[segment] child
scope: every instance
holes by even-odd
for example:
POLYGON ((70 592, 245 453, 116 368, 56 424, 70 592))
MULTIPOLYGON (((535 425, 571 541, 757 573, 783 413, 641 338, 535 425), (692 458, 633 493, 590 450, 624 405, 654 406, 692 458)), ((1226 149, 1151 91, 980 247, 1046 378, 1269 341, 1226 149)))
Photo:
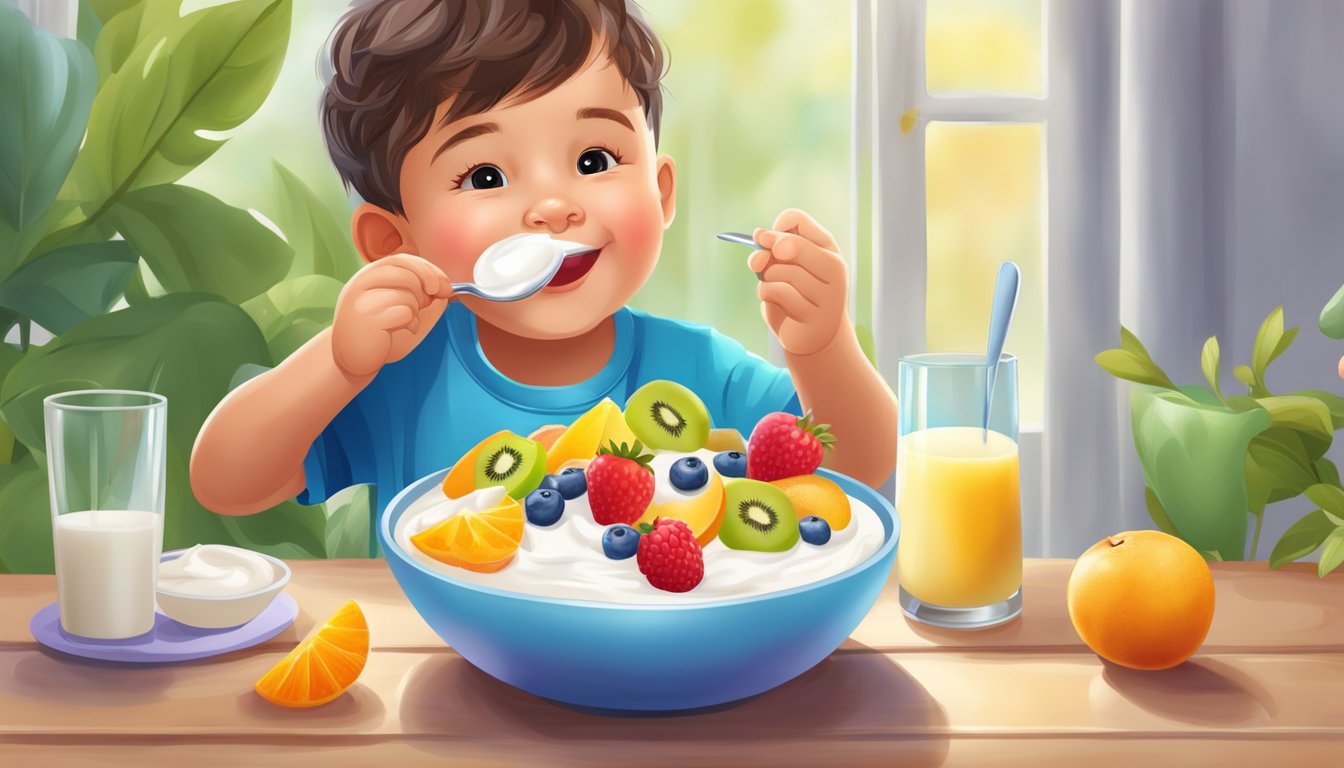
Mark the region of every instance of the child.
POLYGON ((664 55, 655 36, 626 0, 383 0, 358 7, 341 21, 330 52, 335 73, 323 96, 322 117, 329 150, 340 174, 365 200, 352 215, 353 242, 368 264, 349 280, 338 298, 333 324, 273 369, 245 383, 224 398, 202 427, 191 460, 191 484, 200 503, 222 515, 255 514, 292 497, 311 505, 352 484, 376 484, 378 512, 410 482, 448 466, 483 437, 505 428, 524 435, 547 423, 568 423, 607 396, 620 404, 640 385, 655 378, 679 381, 703 398, 715 426, 749 431, 768 412, 809 410, 838 437, 826 465, 874 486, 884 482, 896 464, 895 397, 861 352, 847 312, 847 270, 833 238, 804 212, 785 210, 768 230, 758 228, 748 266, 763 275, 757 293, 765 321, 785 349, 788 371, 776 368, 710 328, 652 316, 624 306, 652 274, 675 209, 676 169, 671 159, 656 155, 664 55), (523 231, 592 245, 595 251, 570 259, 544 290, 520 302, 496 303, 452 293, 450 282, 471 281, 475 259, 493 242, 523 231))

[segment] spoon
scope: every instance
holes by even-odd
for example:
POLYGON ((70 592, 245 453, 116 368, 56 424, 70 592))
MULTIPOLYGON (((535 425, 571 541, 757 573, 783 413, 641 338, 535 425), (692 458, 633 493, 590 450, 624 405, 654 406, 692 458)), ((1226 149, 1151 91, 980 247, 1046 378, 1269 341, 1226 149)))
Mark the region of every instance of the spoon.
POLYGON ((983 439, 987 441, 990 412, 999 362, 1019 293, 1020 271, 1017 265, 1011 261, 1005 261, 1001 265, 997 276, 991 314, 986 359, 987 373, 985 398, 983 415, 983 439))
MULTIPOLYGON (((749 247, 755 250, 763 250, 762 246, 756 242, 752 236, 744 233, 728 232, 720 232, 715 236, 720 240, 749 247)), ((763 274, 760 272, 755 272, 759 280, 763 280, 763 274)))
POLYGON ((478 272, 477 282, 451 283, 452 292, 476 296, 489 301, 506 302, 516 301, 529 297, 545 287, 556 274, 567 258, 594 250, 592 246, 554 239, 544 235, 522 234, 508 237, 493 244, 484 251, 478 261, 495 260, 519 255, 523 249, 545 247, 550 249, 549 260, 545 268, 520 281, 500 286, 481 285, 478 272))

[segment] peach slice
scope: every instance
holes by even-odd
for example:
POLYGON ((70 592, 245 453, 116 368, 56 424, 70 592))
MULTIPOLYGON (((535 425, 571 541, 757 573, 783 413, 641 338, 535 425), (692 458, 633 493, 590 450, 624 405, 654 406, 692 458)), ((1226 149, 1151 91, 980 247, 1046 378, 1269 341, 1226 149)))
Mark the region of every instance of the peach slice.
POLYGON ((698 494, 683 500, 650 504, 643 516, 634 524, 637 529, 642 522, 652 524, 656 517, 670 517, 684 521, 689 525, 702 549, 717 536, 724 517, 726 496, 722 480, 717 473, 711 471, 707 486, 698 494))
POLYGON ((539 443, 549 452, 557 440, 568 428, 562 424, 548 424, 538 428, 528 435, 528 439, 532 440, 539 443))

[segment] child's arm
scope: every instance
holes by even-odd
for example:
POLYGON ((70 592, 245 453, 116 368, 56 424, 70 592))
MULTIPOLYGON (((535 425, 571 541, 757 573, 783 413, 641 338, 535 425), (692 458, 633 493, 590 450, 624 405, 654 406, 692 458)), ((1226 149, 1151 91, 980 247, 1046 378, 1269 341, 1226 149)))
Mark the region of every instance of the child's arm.
POLYGON ((370 382, 382 365, 405 357, 432 329, 451 295, 449 281, 437 267, 418 257, 398 254, 374 261, 350 279, 339 296, 332 326, 318 334, 277 367, 243 384, 222 400, 203 425, 193 449, 190 466, 191 488, 202 506, 224 515, 253 514, 295 496, 307 486, 303 465, 307 451, 330 421, 370 382))
POLYGON ((787 365, 803 407, 813 411, 814 422, 830 423, 837 439, 825 465, 877 488, 895 471, 898 411, 894 394, 863 354, 848 314, 848 282, 846 265, 832 236, 803 211, 787 210, 778 217, 772 230, 756 230, 755 239, 766 249, 753 254, 749 264, 764 277, 757 289, 765 319, 785 350, 787 365))

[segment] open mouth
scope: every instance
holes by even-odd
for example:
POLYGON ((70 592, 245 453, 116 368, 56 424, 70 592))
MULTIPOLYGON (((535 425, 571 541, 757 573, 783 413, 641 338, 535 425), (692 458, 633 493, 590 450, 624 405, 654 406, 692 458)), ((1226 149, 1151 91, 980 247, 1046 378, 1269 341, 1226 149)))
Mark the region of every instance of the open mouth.
POLYGON ((596 262, 602 249, 594 250, 571 256, 566 258, 557 272, 547 284, 547 288, 551 288, 563 286, 576 282, 590 271, 596 262))

